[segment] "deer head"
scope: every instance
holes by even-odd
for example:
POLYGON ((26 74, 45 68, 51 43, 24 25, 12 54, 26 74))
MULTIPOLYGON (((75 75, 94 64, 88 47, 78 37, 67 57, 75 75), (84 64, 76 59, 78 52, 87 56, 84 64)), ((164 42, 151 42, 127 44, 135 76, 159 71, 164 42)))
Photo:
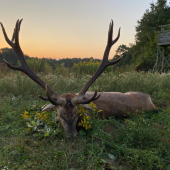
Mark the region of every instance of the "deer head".
MULTIPOLYGON (((119 38, 120 34, 120 27, 117 36, 114 41, 113 39, 112 41, 113 26, 113 22, 112 20, 109 27, 108 36, 108 40, 101 65, 95 73, 84 86, 78 95, 67 93, 60 96, 50 87, 43 81, 38 77, 35 74, 30 68, 27 63, 24 56, 19 43, 19 33, 22 20, 21 18, 21 20, 17 20, 13 35, 11 41, 9 39, 2 23, 0 23, 1 25, 4 36, 7 43, 13 48, 17 55, 20 61, 21 65, 19 66, 14 66, 10 64, 5 60, 6 65, 12 69, 21 71, 23 72, 44 89, 45 89, 47 94, 48 98, 47 98, 40 96, 38 96, 42 99, 47 101, 47 100, 51 102, 51 106, 55 105, 57 109, 58 114, 57 116, 58 120, 62 125, 66 134, 69 134, 76 137, 77 133, 76 126, 78 122, 78 114, 77 116, 78 105, 80 104, 89 109, 88 104, 91 102, 98 99, 100 95, 101 94, 97 95, 97 87, 94 93, 90 98, 85 98, 85 94, 94 81, 97 79, 107 66, 115 64, 121 60, 121 56, 118 60, 110 62, 108 59, 109 53, 111 48, 114 43, 116 43, 119 38)), ((48 105, 49 109, 50 105, 48 105)))

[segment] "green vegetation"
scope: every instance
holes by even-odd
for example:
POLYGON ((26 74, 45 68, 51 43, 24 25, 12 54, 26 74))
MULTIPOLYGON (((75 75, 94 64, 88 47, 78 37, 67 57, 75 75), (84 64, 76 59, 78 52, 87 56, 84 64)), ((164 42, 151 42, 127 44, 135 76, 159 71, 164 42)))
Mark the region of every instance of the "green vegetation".
POLYGON ((26 60, 29 66, 34 73, 39 73, 44 72, 42 73, 46 74, 50 72, 52 72, 52 68, 47 62, 45 59, 41 59, 35 58, 34 59, 30 59, 26 60))
MULTIPOLYGON (((129 72, 119 73, 103 73, 90 88, 89 90, 94 90, 97 84, 99 91, 118 91, 122 92, 133 91, 139 91, 147 93, 151 95, 153 102, 157 107, 157 112, 151 112, 124 119, 113 119, 101 120, 96 117, 97 113, 93 112, 94 116, 90 118, 90 125, 85 129, 81 129, 78 136, 74 139, 65 137, 62 127, 56 121, 56 112, 47 112, 40 115, 40 110, 47 102, 38 99, 38 94, 45 96, 45 91, 29 78, 19 72, 12 72, 7 76, 1 75, 0 88, 0 134, 0 165, 1 169, 66 169, 70 170, 83 169, 133 169, 164 170, 170 168, 170 106, 170 91, 169 87, 170 79, 170 74, 158 74, 129 72), (23 115, 33 116, 32 121, 26 116, 27 125, 23 115), (43 123, 48 119, 48 127, 43 123)), ((71 92, 73 93, 78 92, 91 76, 84 74, 78 74, 70 73, 65 75, 51 74, 45 75, 41 74, 37 75, 60 94, 71 92)))
MULTIPOLYGON (((129 68, 130 64, 133 71, 136 68, 146 71, 152 69, 156 61, 157 49, 156 50, 157 44, 157 35, 159 30, 160 32, 160 25, 165 25, 170 24, 170 6, 167 1, 168 0, 157 0, 157 2, 155 3, 150 3, 150 8, 146 10, 141 19, 137 21, 135 40, 135 44, 130 44, 128 48, 126 45, 120 45, 115 56, 116 58, 120 56, 122 56, 125 58, 116 65, 115 69, 118 67, 129 68)), ((170 48, 167 48, 165 52, 165 57, 168 57, 170 50, 170 48)), ((168 29, 170 28, 165 28, 168 29)))
MULTIPOLYGON (((75 62, 72 68, 72 71, 77 74, 81 74, 83 73, 91 75, 94 74, 99 67, 101 63, 101 62, 96 61, 95 63, 91 58, 89 62, 86 61, 77 63, 77 65, 75 62)), ((110 66, 105 69, 105 73, 108 72, 112 72, 113 70, 113 66, 110 66)))

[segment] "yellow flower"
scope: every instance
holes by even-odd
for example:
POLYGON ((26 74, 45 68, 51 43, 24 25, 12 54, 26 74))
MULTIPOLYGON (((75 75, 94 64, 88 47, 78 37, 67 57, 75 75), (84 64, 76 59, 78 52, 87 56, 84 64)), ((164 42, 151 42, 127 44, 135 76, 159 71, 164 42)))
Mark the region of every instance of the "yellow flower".
POLYGON ((82 122, 80 122, 79 121, 78 126, 82 126, 82 122))
POLYGON ((41 115, 40 113, 36 113, 37 115, 37 119, 42 119, 40 120, 45 121, 47 118, 47 114, 45 114, 41 115))
MULTIPOLYGON (((86 130, 90 128, 91 127, 89 122, 90 116, 87 116, 85 113, 85 108, 79 105, 78 107, 77 114, 79 114, 79 117, 81 117, 81 120, 78 124, 78 126, 81 126, 85 128, 86 130)), ((92 109, 96 108, 96 105, 93 103, 89 104, 92 106, 89 106, 93 108, 92 109)))
POLYGON ((81 121, 81 122, 78 123, 78 126, 82 126, 83 127, 87 130, 91 127, 90 125, 89 118, 90 120, 90 116, 84 116, 81 121))
POLYGON ((28 114, 29 113, 25 110, 24 114, 28 114))
POLYGON ((88 115, 87 117, 86 115, 86 119, 89 119, 88 115))
POLYGON ((37 119, 41 119, 41 117, 42 117, 40 113, 36 113, 37 115, 37 119))
POLYGON ((25 111, 23 115, 22 113, 21 115, 24 120, 27 118, 31 118, 30 114, 29 116, 27 111, 25 111))
POLYGON ((89 105, 91 108, 95 110, 96 107, 97 109, 97 107, 92 101, 89 105))

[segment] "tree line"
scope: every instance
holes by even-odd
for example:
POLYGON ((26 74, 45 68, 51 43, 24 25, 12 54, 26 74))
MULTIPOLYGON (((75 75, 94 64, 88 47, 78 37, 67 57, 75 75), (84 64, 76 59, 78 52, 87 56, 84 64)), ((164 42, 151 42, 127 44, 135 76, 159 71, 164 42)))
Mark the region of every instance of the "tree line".
MULTIPOLYGON (((47 65, 51 66, 52 70, 53 70, 57 69, 55 68, 62 65, 63 67, 68 68, 72 68, 74 64, 77 64, 81 62, 87 62, 91 61, 96 62, 101 62, 101 60, 99 59, 94 59, 93 57, 87 58, 67 58, 56 60, 57 59, 45 58, 40 58, 42 59, 35 57, 30 57, 27 55, 25 55, 25 59, 27 60, 28 64, 33 66, 34 65, 38 66, 37 70, 39 70, 43 69, 44 65, 45 64, 49 64, 47 65)), ((10 63, 10 64, 15 65, 19 65, 19 60, 16 54, 12 48, 3 48, 1 49, 0 50, 0 63, 3 63, 3 59, 4 59, 10 63)))

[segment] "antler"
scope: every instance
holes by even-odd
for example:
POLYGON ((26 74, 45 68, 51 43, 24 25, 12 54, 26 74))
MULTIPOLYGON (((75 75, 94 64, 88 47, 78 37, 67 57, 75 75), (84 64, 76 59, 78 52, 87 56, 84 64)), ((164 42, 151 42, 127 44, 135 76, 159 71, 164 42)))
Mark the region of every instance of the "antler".
POLYGON ((23 19, 19 20, 17 20, 16 25, 14 29, 13 35, 11 41, 9 39, 7 35, 4 27, 2 23, 0 23, 6 42, 13 48, 17 55, 20 61, 21 65, 17 67, 18 66, 13 66, 10 64, 5 60, 4 60, 7 66, 11 68, 11 69, 18 70, 23 72, 27 75, 34 81, 38 84, 43 88, 46 90, 47 87, 50 94, 51 93, 57 104, 58 105, 62 105, 66 103, 66 101, 65 99, 60 97, 55 91, 50 88, 52 87, 47 86, 39 77, 35 75, 35 73, 31 70, 26 61, 23 53, 20 47, 19 42, 19 34, 21 23, 23 19))
POLYGON ((92 84, 101 74, 107 66, 113 65, 120 61, 122 57, 121 57, 115 61, 110 62, 108 59, 109 53, 112 46, 112 45, 116 43, 120 36, 120 27, 119 29, 117 37, 116 36, 115 40, 112 40, 113 28, 113 20, 111 20, 108 33, 108 40, 106 48, 104 54, 102 62, 100 66, 93 76, 90 79, 84 86, 80 92, 77 97, 72 99, 72 103, 75 104, 86 104, 99 98, 100 96, 99 94, 97 97, 97 87, 94 94, 91 98, 87 99, 85 97, 85 93, 86 93, 88 89, 92 84))

